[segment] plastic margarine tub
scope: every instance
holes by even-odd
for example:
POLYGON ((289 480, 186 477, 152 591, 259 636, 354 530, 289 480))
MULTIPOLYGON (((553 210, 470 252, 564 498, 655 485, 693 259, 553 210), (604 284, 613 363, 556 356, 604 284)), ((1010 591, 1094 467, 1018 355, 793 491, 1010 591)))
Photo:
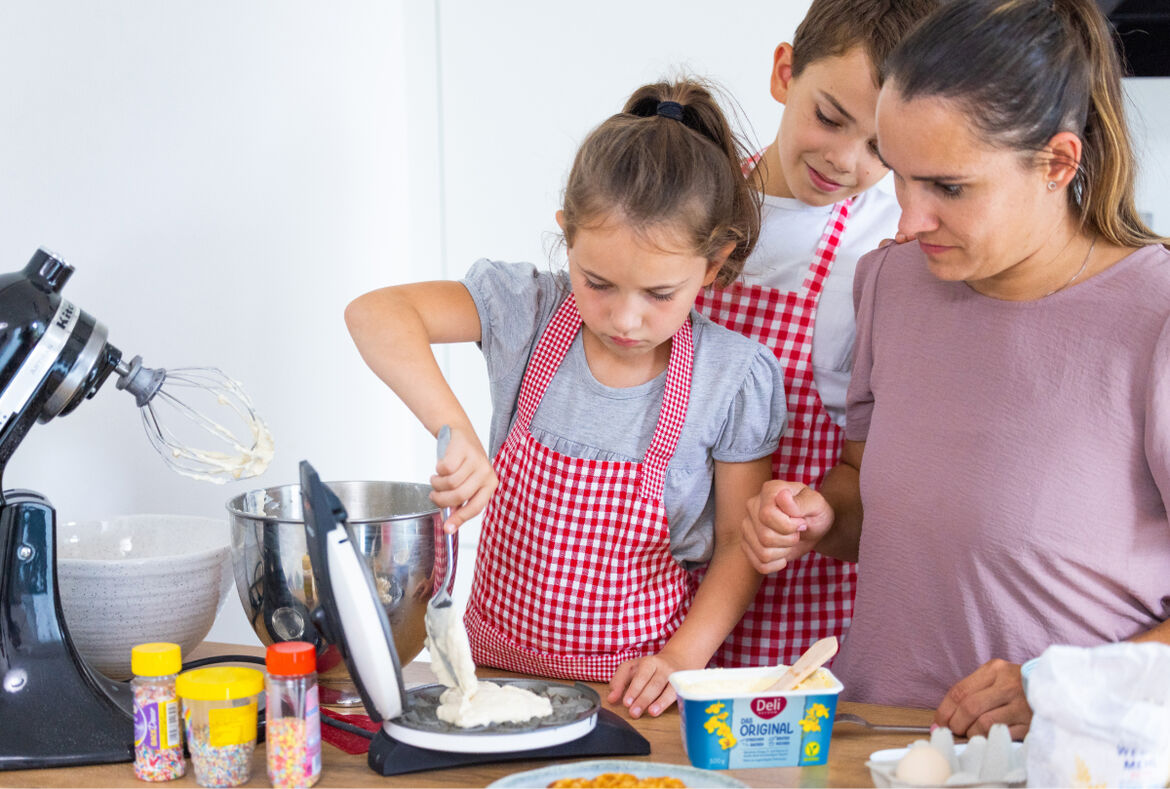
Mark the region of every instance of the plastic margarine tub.
POLYGON ((760 767, 812 766, 827 762, 837 699, 844 686, 828 669, 820 668, 793 691, 767 692, 762 690, 780 677, 783 667, 739 668, 674 672, 669 679, 678 696, 684 745, 689 759, 694 766, 706 769, 730 769, 760 767))

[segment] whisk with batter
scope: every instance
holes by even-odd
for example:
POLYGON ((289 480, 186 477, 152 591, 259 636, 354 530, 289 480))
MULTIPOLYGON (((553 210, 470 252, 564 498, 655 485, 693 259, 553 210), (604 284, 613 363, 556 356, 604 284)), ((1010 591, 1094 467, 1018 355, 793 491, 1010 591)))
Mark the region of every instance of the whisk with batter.
POLYGON ((140 355, 128 362, 120 360, 114 371, 119 378, 115 386, 133 394, 140 409, 145 431, 152 445, 167 464, 179 474, 219 484, 255 476, 263 472, 271 461, 274 447, 271 433, 240 384, 216 368, 201 367, 165 369, 144 367, 140 355))

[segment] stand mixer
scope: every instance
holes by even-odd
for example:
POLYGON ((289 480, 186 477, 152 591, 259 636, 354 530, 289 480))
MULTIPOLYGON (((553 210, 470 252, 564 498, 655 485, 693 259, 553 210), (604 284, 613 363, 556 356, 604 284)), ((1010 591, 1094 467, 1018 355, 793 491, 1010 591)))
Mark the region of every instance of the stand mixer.
MULTIPOLYGON (((56 576, 56 512, 39 492, 12 489, 0 493, 0 770, 107 763, 133 760, 132 695, 128 684, 112 681, 88 665, 72 643, 61 609, 56 576)), ((21 272, 0 275, 0 480, 9 459, 33 424, 70 413, 84 400, 94 396, 112 372, 119 378, 118 387, 134 394, 152 443, 171 466, 191 476, 219 481, 233 454, 173 449, 165 427, 160 427, 152 402, 164 387, 168 371, 143 368, 138 357, 126 365, 119 350, 107 342, 107 328, 59 294, 74 269, 49 251, 40 248, 21 272)), ((243 460, 238 478, 261 472, 266 464, 262 455, 271 456, 271 437, 242 392, 228 391, 234 383, 216 370, 206 370, 203 388, 235 410, 253 434, 242 439, 199 414, 187 415, 188 422, 228 443, 243 460)))

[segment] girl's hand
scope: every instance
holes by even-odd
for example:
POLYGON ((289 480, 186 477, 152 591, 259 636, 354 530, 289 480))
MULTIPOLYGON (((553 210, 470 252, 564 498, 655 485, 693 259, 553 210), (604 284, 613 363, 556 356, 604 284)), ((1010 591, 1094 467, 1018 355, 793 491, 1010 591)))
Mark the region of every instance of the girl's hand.
POLYGON ((834 517, 833 509, 820 493, 800 483, 777 480, 766 482, 758 495, 749 499, 741 531, 742 540, 741 544, 753 567, 762 574, 775 573, 785 568, 788 562, 809 553, 832 525, 834 517))
POLYGON ((479 514, 486 506, 498 484, 498 479, 482 445, 471 429, 453 428, 445 456, 436 464, 436 474, 429 479, 433 490, 429 498, 441 508, 451 508, 450 516, 444 524, 446 533, 453 533, 464 523, 479 514))
POLYGON ((628 708, 631 718, 638 718, 645 712, 655 718, 668 709, 676 701, 676 695, 668 680, 669 674, 687 667, 671 659, 665 650, 657 654, 627 661, 619 665, 610 681, 610 691, 607 697, 609 703, 620 702, 628 708))
POLYGON ((706 572, 684 620, 657 654, 627 661, 618 666, 610 682, 609 703, 622 702, 633 719, 645 713, 655 717, 661 714, 675 702, 676 695, 668 680, 671 673, 678 670, 703 668, 741 618, 757 591, 761 578, 752 568, 740 548, 739 524, 745 513, 744 502, 767 482, 771 465, 770 457, 766 456, 752 461, 736 463, 716 461, 714 479, 716 504, 715 545, 706 572))

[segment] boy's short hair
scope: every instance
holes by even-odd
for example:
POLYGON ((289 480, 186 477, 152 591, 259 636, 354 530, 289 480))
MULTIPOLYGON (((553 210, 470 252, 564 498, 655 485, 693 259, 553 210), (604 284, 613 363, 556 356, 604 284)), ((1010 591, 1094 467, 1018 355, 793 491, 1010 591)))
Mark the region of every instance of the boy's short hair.
POLYGON ((819 59, 843 55, 854 47, 860 45, 865 49, 871 62, 875 84, 880 84, 882 63, 894 48, 918 22, 927 16, 940 5, 940 0, 813 0, 793 39, 793 76, 797 76, 809 65, 819 59))

